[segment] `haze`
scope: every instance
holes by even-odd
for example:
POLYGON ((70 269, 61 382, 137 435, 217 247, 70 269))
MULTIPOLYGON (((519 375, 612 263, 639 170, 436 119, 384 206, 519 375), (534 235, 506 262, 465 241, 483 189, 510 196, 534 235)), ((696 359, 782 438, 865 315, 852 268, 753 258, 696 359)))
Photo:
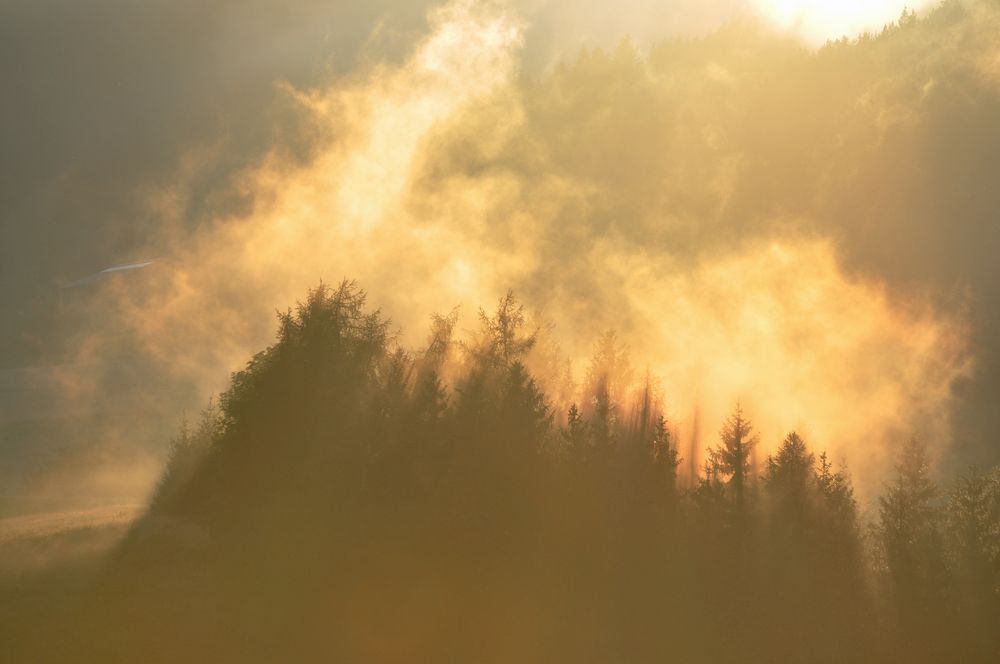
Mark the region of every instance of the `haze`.
MULTIPOLYGON (((366 305, 389 321, 378 353, 405 355, 413 382, 432 364, 457 421, 497 302, 523 303, 524 328, 535 332, 516 361, 544 394, 553 440, 572 440, 574 408, 593 428, 608 397, 630 435, 644 436, 660 414, 680 464, 672 481, 690 500, 718 474, 717 432, 736 407, 748 415, 758 436, 752 468, 760 476, 794 430, 849 478, 862 513, 875 514, 888 481, 915 439, 923 445, 929 476, 944 483, 968 466, 1000 463, 1000 338, 997 212, 1000 208, 1000 9, 988 0, 927 3, 741 0, 618 3, 454 0, 442 3, 135 3, 99 0, 89 3, 11 2, 0 11, 0 71, 8 101, 0 110, 0 299, 0 515, 11 532, 49 532, 49 516, 77 512, 86 524, 108 515, 110 547, 169 483, 171 440, 224 392, 222 423, 205 440, 239 438, 231 408, 241 369, 253 376, 255 352, 281 346, 304 321, 284 312, 347 278, 364 290, 366 305), (444 324, 449 352, 429 360, 444 324)), ((203 470, 238 495, 237 463, 203 470)), ((196 512, 205 496, 203 487, 176 500, 196 512)), ((36 570, 17 549, 8 566, 36 570)))

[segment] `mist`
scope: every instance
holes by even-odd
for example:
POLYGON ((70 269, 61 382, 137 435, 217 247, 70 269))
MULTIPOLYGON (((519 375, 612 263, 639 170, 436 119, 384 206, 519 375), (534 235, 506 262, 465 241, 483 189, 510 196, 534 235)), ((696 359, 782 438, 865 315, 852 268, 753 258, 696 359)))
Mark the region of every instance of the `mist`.
MULTIPOLYGON (((104 260, 160 258, 147 274, 123 276, 82 293, 59 293, 63 310, 99 312, 64 347, 59 380, 80 404, 131 392, 138 383, 159 385, 157 426, 196 410, 273 330, 272 313, 321 280, 359 279, 410 341, 422 337, 428 312, 473 311, 512 288, 557 336, 579 379, 593 342, 611 327, 638 353, 632 360, 662 379, 673 417, 691 429, 696 405, 708 422, 718 421, 735 401, 773 403, 761 424, 771 446, 785 429, 805 425, 862 475, 879 476, 892 454, 889 442, 919 431, 944 455, 955 439, 954 410, 976 400, 955 401, 954 387, 985 382, 990 371, 975 372, 976 334, 977 275, 929 274, 943 245, 935 236, 891 233, 893 219, 920 224, 909 196, 872 183, 906 174, 840 172, 859 162, 867 168, 935 129, 933 98, 938 50, 922 50, 923 63, 894 74, 869 71, 863 51, 914 48, 895 45, 921 39, 927 25, 906 26, 872 46, 810 48, 749 18, 693 41, 670 39, 646 49, 629 40, 571 57, 548 72, 525 66, 532 26, 515 7, 458 3, 432 10, 408 38, 384 27, 356 40, 348 72, 328 68, 317 81, 276 80, 257 93, 279 117, 242 119, 249 138, 211 136, 176 155, 176 170, 128 193, 136 220, 97 223, 102 235, 133 234, 129 252, 104 260), (800 75, 819 94, 788 96, 800 75), (130 367, 101 375, 108 364, 130 367)), ((964 446, 980 450, 991 423, 962 423, 964 446)), ((993 72, 967 54, 960 61, 988 87, 993 72)), ((129 436, 118 430, 96 438, 129 436)))
MULTIPOLYGON (((605 4, 552 2, 332 3, 128 3, 104 0, 85 8, 71 3, 12 3, 0 19, 0 69, 7 84, 0 155, 0 292, 5 312, 0 331, 0 517, 69 511, 131 515, 162 493, 180 435, 266 351, 312 288, 354 279, 386 323, 386 346, 412 358, 415 377, 443 320, 456 352, 437 367, 449 403, 461 403, 487 314, 510 292, 523 306, 533 345, 520 359, 544 398, 553 431, 572 432, 574 407, 589 422, 600 409, 601 380, 624 421, 654 402, 672 440, 679 486, 692 494, 712 483, 713 445, 736 406, 752 420, 756 439, 752 472, 762 473, 795 431, 848 478, 863 512, 877 513, 888 482, 915 439, 925 446, 930 476, 943 483, 969 466, 1000 462, 1000 320, 996 315, 1000 145, 1000 10, 991 2, 837 4, 746 1, 605 4), (607 352, 622 354, 614 376, 595 377, 607 352)), ((118 516, 94 526, 96 535, 66 549, 78 559, 123 542, 118 516)), ((36 556, 20 535, 11 560, 36 556)), ((231 477, 208 463, 192 477, 231 477)))

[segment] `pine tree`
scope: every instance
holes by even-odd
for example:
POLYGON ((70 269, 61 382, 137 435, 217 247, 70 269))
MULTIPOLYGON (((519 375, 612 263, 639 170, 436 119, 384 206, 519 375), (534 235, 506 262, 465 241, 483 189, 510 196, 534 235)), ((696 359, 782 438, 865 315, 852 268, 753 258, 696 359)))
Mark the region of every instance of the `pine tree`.
POLYGON ((584 393, 592 402, 600 396, 612 409, 617 410, 625 396, 625 392, 632 380, 633 373, 628 355, 628 348, 619 341, 617 334, 614 330, 607 330, 599 339, 595 345, 583 387, 584 393))
POLYGON ((442 417, 448 406, 448 400, 445 388, 436 371, 430 370, 422 374, 415 387, 411 402, 411 407, 415 420, 421 426, 431 426, 437 423, 442 417))
POLYGON ((522 364, 514 361, 509 370, 501 399, 499 423, 507 432, 509 439, 508 443, 521 454, 530 455, 521 462, 530 462, 530 456, 538 452, 542 441, 551 426, 552 414, 544 394, 522 364))
POLYGON ((151 509, 156 510, 169 511, 175 498, 182 493, 211 449, 213 444, 222 431, 221 415, 214 399, 210 399, 200 415, 198 424, 193 430, 186 419, 181 423, 180 431, 171 441, 166 465, 151 503, 151 509))
POLYGON ((819 456, 819 467, 816 474, 816 481, 827 518, 841 533, 848 534, 853 538, 857 525, 857 503, 854 497, 854 491, 847 473, 843 470, 834 472, 825 450, 819 456))
POLYGON ((814 494, 816 488, 814 470, 815 459, 802 438, 795 432, 791 432, 784 439, 776 454, 768 457, 764 477, 765 486, 774 503, 778 519, 783 520, 785 525, 805 526, 812 516, 811 511, 814 494))
POLYGON ((980 656, 1000 651, 1000 635, 995 627, 1000 623, 1000 468, 985 474, 974 468, 958 479, 948 495, 947 516, 951 561, 954 568, 961 599, 960 606, 963 610, 961 621, 966 633, 965 639, 980 656))
POLYGON ((703 524, 715 526, 727 519, 729 511, 725 493, 725 485, 720 477, 718 465, 714 462, 713 450, 709 449, 708 454, 709 458, 705 460, 697 485, 692 493, 692 498, 699 512, 699 518, 703 524))
POLYGON ((676 491, 677 469, 681 461, 678 456, 676 448, 671 446, 671 441, 666 419, 661 415, 656 418, 651 443, 651 456, 660 478, 670 495, 676 491))
POLYGON ((1000 473, 996 470, 986 474, 973 467, 968 473, 959 477, 948 496, 948 525, 952 538, 954 554, 960 561, 982 563, 1000 569, 1000 473))
POLYGON ((766 464, 765 481, 771 487, 779 487, 797 496, 802 496, 809 487, 809 483, 813 476, 813 469, 815 461, 814 455, 809 452, 804 440, 794 431, 787 435, 775 455, 768 456, 766 464))
POLYGON ((588 434, 586 424, 576 404, 571 404, 567 416, 567 425, 562 433, 569 456, 574 459, 580 459, 584 458, 586 451, 588 434))
POLYGON ((724 425, 720 433, 720 445, 709 451, 709 459, 715 473, 728 477, 728 485, 732 493, 735 510, 740 516, 745 512, 746 500, 750 479, 751 463, 751 453, 758 440, 751 423, 744 415, 741 405, 737 404, 736 408, 724 425))
POLYGON ((607 382, 602 382, 597 385, 591 398, 591 413, 588 423, 593 443, 594 451, 599 454, 606 456, 610 454, 610 450, 617 444, 618 404, 612 399, 610 387, 607 382))
POLYGON ((879 500, 878 522, 875 527, 876 552, 878 563, 887 574, 899 609, 913 627, 919 628, 933 620, 932 615, 943 608, 944 562, 937 486, 930 476, 930 463, 924 445, 916 439, 912 439, 904 446, 896 467, 896 477, 879 500))

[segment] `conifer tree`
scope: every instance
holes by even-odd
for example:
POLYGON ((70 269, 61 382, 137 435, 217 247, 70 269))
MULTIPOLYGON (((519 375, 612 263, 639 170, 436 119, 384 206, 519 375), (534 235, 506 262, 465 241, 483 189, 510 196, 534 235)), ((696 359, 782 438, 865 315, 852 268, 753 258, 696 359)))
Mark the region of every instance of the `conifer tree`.
POLYGON ((567 414, 567 424, 562 433, 566 446, 567 452, 571 458, 579 460, 585 456, 587 444, 587 426, 576 404, 572 403, 567 414))
POLYGON ((720 433, 720 445, 709 451, 709 459, 715 473, 728 477, 728 485, 731 491, 735 510, 738 515, 744 514, 746 507, 746 501, 750 480, 751 466, 750 462, 752 450, 759 441, 749 420, 744 415, 741 405, 737 404, 736 408, 725 423, 720 433))
POLYGON ((1000 633, 996 630, 1000 621, 1000 467, 986 474, 973 467, 969 472, 959 477, 948 495, 947 517, 951 562, 956 574, 957 589, 964 601, 960 602, 962 624, 965 628, 965 637, 973 654, 994 655, 1000 651, 1000 633))
POLYGON ((681 461, 679 458, 677 449, 671 445, 670 433, 667 427, 667 422, 664 416, 659 415, 656 419, 653 429, 653 433, 651 441, 651 457, 658 472, 658 476, 664 484, 668 494, 673 495, 676 489, 677 477, 677 469, 681 461))
POLYGON ((488 364, 503 366, 509 366, 514 362, 522 359, 535 346, 537 333, 523 334, 523 330, 527 323, 523 305, 518 303, 512 291, 508 291, 499 301, 495 313, 491 316, 481 309, 479 313, 482 329, 482 347, 478 350, 488 364))
POLYGON ((887 574, 900 612, 913 627, 928 624, 934 614, 943 609, 944 574, 945 570, 941 532, 941 514, 938 503, 938 488, 930 475, 930 463, 924 444, 914 438, 905 444, 896 467, 896 476, 879 501, 878 521, 875 527, 876 553, 880 565, 887 574))
POLYGON ((811 508, 816 487, 814 469, 815 459, 802 438, 794 431, 786 436, 776 454, 767 457, 764 480, 768 493, 774 501, 778 519, 783 520, 785 525, 805 526, 810 517, 811 508))
POLYGON ((857 503, 854 497, 854 491, 846 471, 833 471, 827 452, 823 451, 819 457, 819 465, 816 475, 816 481, 828 520, 843 533, 847 533, 854 537, 857 526, 857 503))

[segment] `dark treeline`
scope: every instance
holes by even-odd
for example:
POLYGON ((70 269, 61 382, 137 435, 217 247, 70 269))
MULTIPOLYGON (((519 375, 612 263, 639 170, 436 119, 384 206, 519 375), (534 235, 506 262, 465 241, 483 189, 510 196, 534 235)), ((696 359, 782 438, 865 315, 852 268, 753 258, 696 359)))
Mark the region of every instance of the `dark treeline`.
POLYGON ((750 417, 737 406, 710 450, 693 487, 678 481, 679 454, 650 379, 627 395, 624 354, 612 334, 601 339, 577 401, 563 413, 556 410, 526 366, 537 338, 511 295, 486 314, 472 342, 454 339, 455 317, 435 317, 426 346, 417 352, 399 348, 384 317, 366 310, 364 293, 348 283, 315 289, 297 309, 281 315, 277 342, 254 357, 194 427, 183 426, 149 512, 110 560, 99 581, 8 651, 35 661, 65 657, 78 661, 338 661, 350 662, 995 661, 1000 653, 1000 474, 968 473, 947 490, 932 481, 926 453, 918 442, 905 445, 872 518, 862 519, 848 476, 793 431, 764 459, 750 417))

